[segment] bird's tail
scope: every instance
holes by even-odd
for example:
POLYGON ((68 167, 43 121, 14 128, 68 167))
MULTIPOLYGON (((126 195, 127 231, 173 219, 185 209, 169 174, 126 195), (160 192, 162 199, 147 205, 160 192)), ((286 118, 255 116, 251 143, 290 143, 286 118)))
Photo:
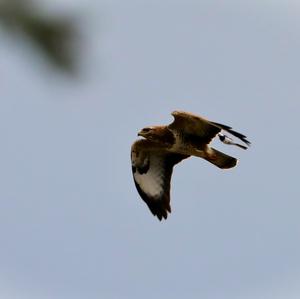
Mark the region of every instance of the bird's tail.
POLYGON ((237 165, 238 160, 235 158, 225 154, 213 148, 209 148, 209 150, 206 157, 204 157, 205 159, 213 164, 218 167, 222 169, 228 169, 233 167, 237 165))

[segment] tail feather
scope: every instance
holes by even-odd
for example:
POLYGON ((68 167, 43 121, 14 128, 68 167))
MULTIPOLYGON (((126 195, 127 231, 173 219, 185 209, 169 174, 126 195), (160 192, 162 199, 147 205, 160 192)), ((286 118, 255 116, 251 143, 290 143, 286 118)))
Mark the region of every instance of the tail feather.
POLYGON ((225 154, 213 148, 210 148, 208 152, 208 154, 205 158, 205 159, 213 164, 218 167, 222 169, 228 169, 233 167, 237 165, 238 160, 235 158, 225 154))

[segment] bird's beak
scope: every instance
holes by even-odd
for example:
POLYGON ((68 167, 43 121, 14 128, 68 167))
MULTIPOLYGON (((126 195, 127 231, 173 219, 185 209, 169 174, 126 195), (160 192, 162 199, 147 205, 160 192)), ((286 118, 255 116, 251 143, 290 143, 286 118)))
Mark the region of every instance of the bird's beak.
POLYGON ((143 133, 142 131, 143 130, 139 131, 137 135, 142 137, 146 138, 145 135, 144 131, 143 133))

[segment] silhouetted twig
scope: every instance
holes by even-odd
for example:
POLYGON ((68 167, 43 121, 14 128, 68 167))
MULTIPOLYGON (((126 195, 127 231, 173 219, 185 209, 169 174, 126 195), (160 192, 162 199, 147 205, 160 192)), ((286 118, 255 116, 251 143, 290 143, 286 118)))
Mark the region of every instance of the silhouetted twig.
POLYGON ((45 56, 50 62, 61 70, 72 71, 75 69, 74 45, 75 30, 71 21, 64 19, 55 19, 43 16, 37 12, 32 4, 24 0, 0 0, 0 20, 7 29, 23 33, 24 35, 28 37, 45 56))

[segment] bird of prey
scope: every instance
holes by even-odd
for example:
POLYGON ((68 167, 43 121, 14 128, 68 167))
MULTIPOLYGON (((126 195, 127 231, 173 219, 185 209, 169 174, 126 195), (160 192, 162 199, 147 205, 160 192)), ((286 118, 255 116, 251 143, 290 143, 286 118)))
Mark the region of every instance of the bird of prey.
POLYGON ((159 220, 166 219, 171 210, 170 201, 170 183, 174 165, 191 156, 201 157, 218 167, 222 169, 229 169, 236 165, 238 160, 219 151, 208 145, 217 135, 224 144, 235 145, 245 150, 251 144, 244 135, 233 130, 229 126, 210 121, 202 117, 187 112, 179 111, 173 111, 174 122, 166 126, 151 126, 143 128, 137 135, 144 138, 135 141, 131 148, 131 158, 133 177, 138 193, 148 206, 153 215, 158 217, 159 220), (232 138, 223 134, 223 131, 230 133, 231 135, 240 139, 245 145, 234 142, 232 138))

